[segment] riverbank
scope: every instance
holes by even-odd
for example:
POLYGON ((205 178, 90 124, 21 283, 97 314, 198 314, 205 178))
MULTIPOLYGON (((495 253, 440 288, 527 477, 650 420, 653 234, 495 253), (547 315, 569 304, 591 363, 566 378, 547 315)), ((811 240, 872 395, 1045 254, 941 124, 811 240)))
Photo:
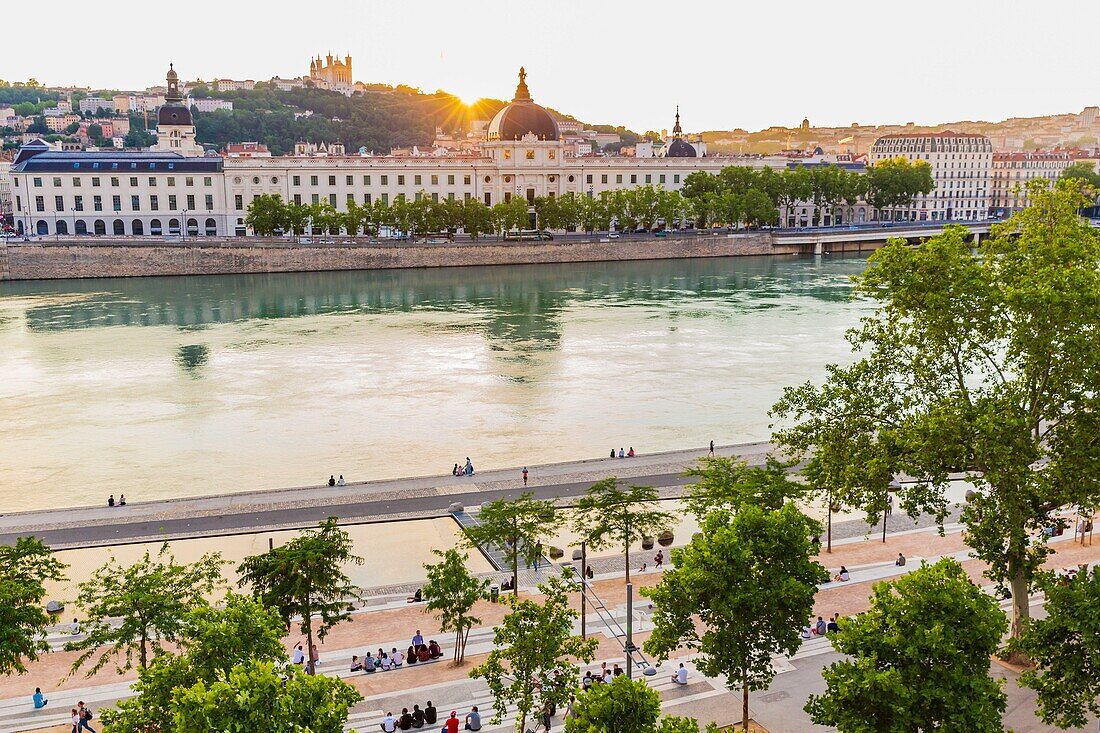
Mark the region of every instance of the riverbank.
POLYGON ((724 257, 797 253, 798 248, 778 247, 770 232, 746 232, 742 233, 672 237, 566 239, 538 242, 505 242, 486 240, 445 245, 412 243, 392 244, 335 240, 332 244, 305 244, 257 238, 202 239, 172 243, 134 239, 74 239, 0 243, 0 280, 15 280, 237 274, 419 268, 724 257))

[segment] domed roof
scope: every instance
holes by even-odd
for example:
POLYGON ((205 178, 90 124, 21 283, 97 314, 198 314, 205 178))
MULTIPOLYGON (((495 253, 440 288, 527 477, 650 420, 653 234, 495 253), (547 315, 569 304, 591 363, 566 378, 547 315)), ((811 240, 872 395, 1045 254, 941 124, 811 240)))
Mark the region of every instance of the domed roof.
POLYGON ((698 157, 695 148, 690 144, 681 139, 677 138, 672 141, 669 145, 666 152, 666 157, 687 158, 693 158, 698 157))
POLYGON ((184 125, 189 126, 193 124, 192 116, 190 111, 187 107, 170 105, 166 104, 161 106, 158 111, 158 125, 184 125))
POLYGON ((559 140, 559 131, 556 121, 545 108, 533 102, 525 82, 526 74, 525 69, 521 67, 515 96, 511 103, 502 108, 494 117, 487 128, 486 136, 487 140, 507 140, 514 141, 522 139, 526 134, 532 134, 543 140, 559 140))
POLYGON ((166 76, 167 79, 178 79, 178 74, 174 70, 174 64, 170 63, 170 68, 166 76))

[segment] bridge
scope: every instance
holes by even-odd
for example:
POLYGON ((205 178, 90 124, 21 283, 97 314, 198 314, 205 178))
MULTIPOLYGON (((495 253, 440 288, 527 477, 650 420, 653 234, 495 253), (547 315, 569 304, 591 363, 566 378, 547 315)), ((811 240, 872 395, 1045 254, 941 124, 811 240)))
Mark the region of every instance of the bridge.
POLYGON ((975 222, 905 222, 833 227, 822 227, 791 229, 777 229, 772 232, 774 252, 778 254, 826 254, 872 250, 882 247, 889 239, 902 238, 913 244, 942 233, 946 226, 963 226, 972 233, 976 245, 982 237, 988 236, 991 226, 998 222, 988 220, 975 222))

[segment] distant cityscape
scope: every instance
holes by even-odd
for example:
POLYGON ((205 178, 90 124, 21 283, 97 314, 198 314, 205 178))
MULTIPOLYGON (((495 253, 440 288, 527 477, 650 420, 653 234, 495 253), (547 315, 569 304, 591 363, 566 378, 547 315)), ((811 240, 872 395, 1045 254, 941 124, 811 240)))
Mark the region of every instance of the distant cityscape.
MULTIPOLYGON (((649 185, 677 192, 693 172, 717 173, 731 166, 778 170, 835 165, 859 173, 883 159, 900 157, 929 164, 935 188, 886 213, 859 199, 820 213, 821 200, 791 201, 779 207, 778 226, 861 223, 882 218, 937 221, 999 219, 1028 204, 1024 183, 1035 178, 1054 180, 1069 166, 1080 163, 1100 171, 1100 107, 1090 106, 1078 113, 990 122, 959 121, 936 126, 851 124, 845 127, 814 127, 808 118, 795 127, 774 126, 760 131, 684 131, 679 108, 669 117, 673 128, 639 134, 622 127, 591 125, 533 102, 523 69, 512 103, 486 99, 428 133, 425 119, 408 118, 420 126, 371 139, 416 139, 380 152, 339 137, 347 122, 329 111, 328 93, 354 115, 397 97, 418 99, 419 90, 354 81, 351 55, 311 58, 307 73, 293 79, 182 81, 172 67, 165 84, 129 91, 43 86, 34 81, 0 85, 0 206, 7 228, 24 235, 67 234, 156 235, 181 232, 204 236, 244 234, 248 204, 261 195, 278 194, 283 200, 307 205, 325 203, 340 211, 349 205, 410 199, 481 201, 488 206, 517 197, 598 196, 604 192, 649 185), (256 94, 311 94, 301 108, 280 100, 282 114, 293 126, 279 139, 232 139, 232 121, 244 113, 256 117, 256 94), (234 98, 247 102, 248 113, 235 110, 234 98), (305 139, 287 139, 298 128, 305 139), (186 170, 195 174, 178 179, 174 173, 186 170), (124 168, 144 175, 116 175, 124 168), (333 136, 308 140, 308 134, 333 136), (88 188, 111 188, 101 194, 88 188)), ((354 130, 360 137, 371 132, 369 119, 354 130)))

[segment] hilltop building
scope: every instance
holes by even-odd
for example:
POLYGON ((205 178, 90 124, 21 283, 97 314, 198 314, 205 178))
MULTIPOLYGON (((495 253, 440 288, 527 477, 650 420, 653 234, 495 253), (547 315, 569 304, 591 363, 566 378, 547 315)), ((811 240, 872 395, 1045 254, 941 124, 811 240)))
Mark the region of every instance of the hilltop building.
POLYGON ((354 90, 354 82, 352 68, 352 57, 348 54, 343 61, 329 53, 322 62, 320 55, 310 61, 309 79, 318 87, 349 94, 354 90))

